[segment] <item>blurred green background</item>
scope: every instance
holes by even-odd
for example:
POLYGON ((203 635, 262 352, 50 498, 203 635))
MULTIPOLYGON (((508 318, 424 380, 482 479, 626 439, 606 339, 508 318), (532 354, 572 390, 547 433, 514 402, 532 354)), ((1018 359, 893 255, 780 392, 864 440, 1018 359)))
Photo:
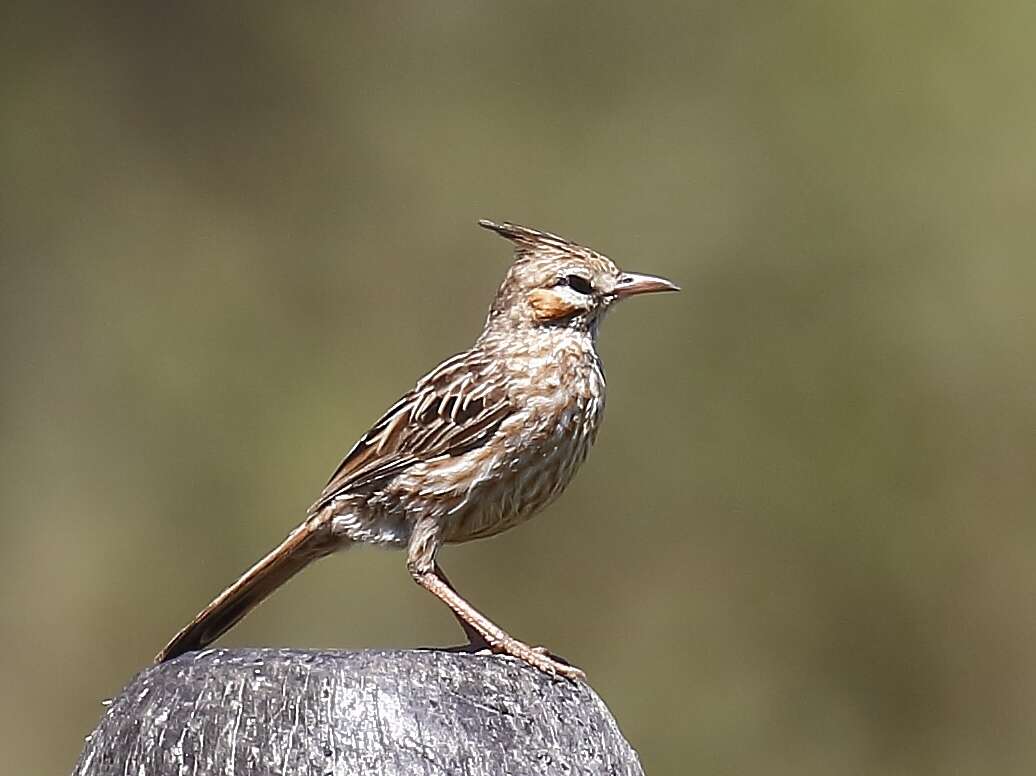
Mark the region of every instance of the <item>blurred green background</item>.
MULTIPOLYGON (((1035 4, 1029 3, 850 2, 241 4, 13 4, 0 11, 0 215, 2 398, 0 445, 0 746, 8 773, 67 772, 102 707, 192 614, 295 525, 347 448, 428 367, 471 343, 510 257, 508 244, 474 226, 477 217, 522 221, 592 245, 629 269, 669 275, 685 293, 631 302, 608 318, 601 343, 610 383, 609 414, 595 452, 564 498, 534 521, 497 539, 446 550, 442 561, 461 590, 517 636, 549 646, 586 669, 652 774, 1030 774, 1036 767, 1036 320, 1035 4)), ((360 647, 456 644, 460 635, 446 609, 410 582, 401 555, 365 549, 324 561, 283 590, 220 643, 360 647)))

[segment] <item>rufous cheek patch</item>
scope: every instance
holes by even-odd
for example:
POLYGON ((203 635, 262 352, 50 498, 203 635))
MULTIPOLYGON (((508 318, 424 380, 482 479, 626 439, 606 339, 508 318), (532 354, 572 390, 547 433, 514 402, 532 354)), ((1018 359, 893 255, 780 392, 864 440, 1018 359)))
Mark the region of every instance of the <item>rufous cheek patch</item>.
POLYGON ((562 299, 558 294, 548 289, 535 289, 528 294, 528 300, 535 316, 538 320, 547 321, 563 319, 579 312, 579 308, 562 299))

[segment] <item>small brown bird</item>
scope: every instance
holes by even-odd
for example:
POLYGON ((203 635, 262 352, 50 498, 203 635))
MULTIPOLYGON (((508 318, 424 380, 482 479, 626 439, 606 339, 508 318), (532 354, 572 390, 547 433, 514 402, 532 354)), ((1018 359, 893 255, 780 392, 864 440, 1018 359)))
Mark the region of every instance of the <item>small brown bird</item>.
POLYGON ((406 549, 410 576, 449 607, 474 646, 512 655, 539 669, 574 679, 583 677, 582 671, 508 635, 457 593, 434 560, 439 546, 492 536, 526 520, 560 495, 586 457, 598 430, 605 402, 605 379, 595 345, 601 319, 615 302, 636 294, 680 290, 665 278, 621 272, 608 257, 555 235, 508 223, 482 221, 478 223, 515 243, 515 259, 493 301, 482 334, 471 348, 440 363, 390 408, 347 454, 301 525, 213 601, 170 641, 155 659, 158 663, 209 645, 308 563, 358 542, 406 549))

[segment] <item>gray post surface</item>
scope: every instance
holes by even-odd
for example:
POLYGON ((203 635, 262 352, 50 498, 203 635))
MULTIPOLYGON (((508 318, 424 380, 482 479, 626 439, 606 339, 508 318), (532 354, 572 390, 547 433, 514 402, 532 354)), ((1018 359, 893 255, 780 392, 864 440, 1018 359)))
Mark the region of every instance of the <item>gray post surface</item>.
POLYGON ((438 651, 366 651, 354 652, 259 649, 233 649, 192 653, 142 671, 110 704, 75 765, 74 776, 262 774, 342 774, 520 776, 527 774, 642 774, 639 761, 601 699, 587 685, 552 678, 509 657, 438 651))

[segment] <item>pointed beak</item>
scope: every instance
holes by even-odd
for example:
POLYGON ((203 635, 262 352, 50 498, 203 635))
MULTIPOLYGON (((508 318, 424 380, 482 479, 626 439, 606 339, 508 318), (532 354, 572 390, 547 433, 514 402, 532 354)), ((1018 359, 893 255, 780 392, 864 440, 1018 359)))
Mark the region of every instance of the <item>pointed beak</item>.
POLYGON ((664 278, 650 275, 631 273, 624 273, 619 279, 614 290, 614 295, 620 299, 641 294, 660 292, 671 292, 680 291, 679 286, 664 278))

